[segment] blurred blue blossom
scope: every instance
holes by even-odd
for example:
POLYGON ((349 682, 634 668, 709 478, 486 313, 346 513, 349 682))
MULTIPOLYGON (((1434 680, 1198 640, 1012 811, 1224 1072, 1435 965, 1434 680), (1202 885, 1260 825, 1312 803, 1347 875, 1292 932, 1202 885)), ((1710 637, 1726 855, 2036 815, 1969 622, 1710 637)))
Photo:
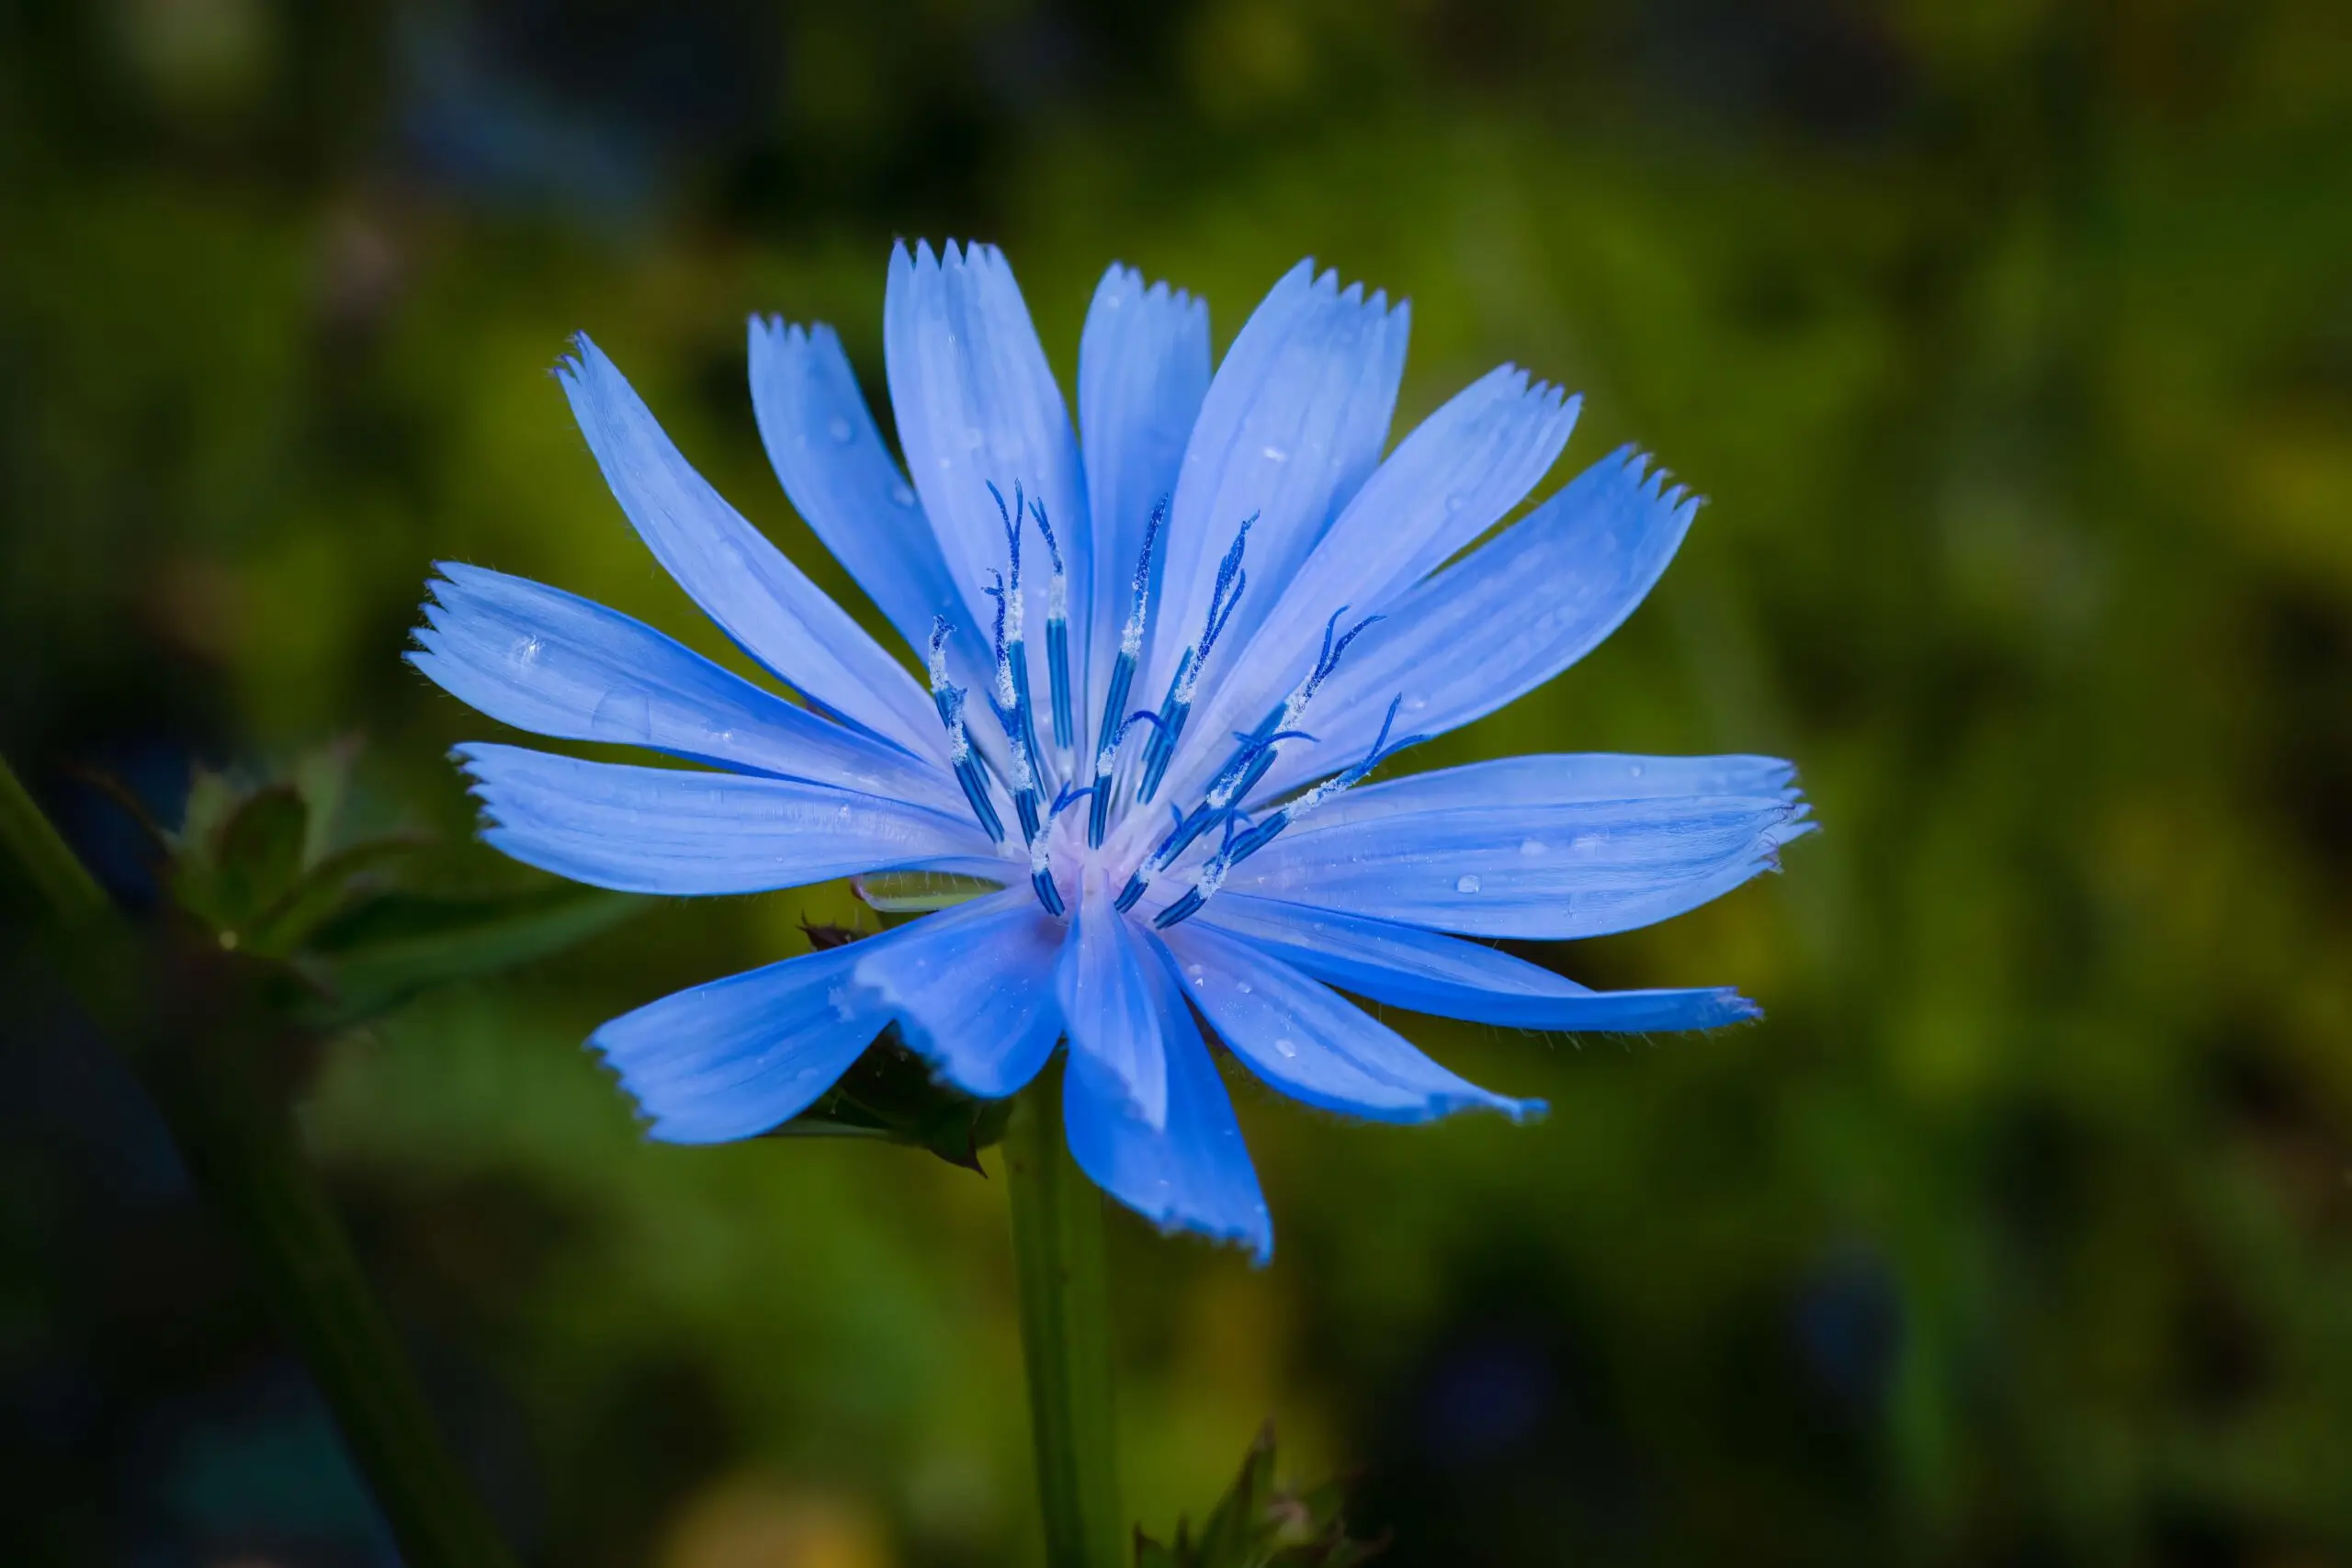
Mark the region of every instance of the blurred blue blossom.
POLYGON ((1405 746, 1487 715, 1555 676, 1609 635, 1657 581, 1698 504, 1631 450, 1612 455, 1458 561, 1542 481, 1567 441, 1578 401, 1509 366, 1473 382, 1383 457, 1404 360, 1410 310, 1301 263, 1260 304, 1213 375, 1204 304, 1115 265, 1098 287, 1080 342, 1077 435, 1007 263, 992 246, 897 249, 885 303, 887 370, 907 473, 887 449, 831 329, 752 321, 752 396, 763 444, 792 502, 923 663, 928 689, 696 475, 611 363, 583 336, 561 378, 605 477, 656 558, 732 638, 802 698, 794 705, 634 620, 551 588, 469 566, 443 565, 413 662, 491 717, 552 738, 630 742, 721 771, 609 765, 491 743, 460 748, 497 847, 524 863, 598 886, 670 896, 750 893, 848 876, 974 894, 883 934, 691 988, 611 1021, 594 1039, 665 1139, 692 1144, 756 1135, 808 1109, 890 1023, 950 1084, 982 1098, 1014 1094, 1069 1041, 1064 1101, 1070 1151, 1098 1185, 1149 1219, 1272 1252, 1269 1214, 1196 1014, 1259 1078, 1311 1105, 1380 1121, 1419 1122, 1464 1109, 1535 1110, 1466 1083, 1332 989, 1410 1010, 1532 1030, 1648 1031, 1713 1027, 1755 1015, 1726 988, 1598 993, 1464 937, 1561 940, 1620 931, 1678 915, 1748 880, 1811 827, 1787 762, 1758 757, 1525 756, 1364 784, 1405 746))

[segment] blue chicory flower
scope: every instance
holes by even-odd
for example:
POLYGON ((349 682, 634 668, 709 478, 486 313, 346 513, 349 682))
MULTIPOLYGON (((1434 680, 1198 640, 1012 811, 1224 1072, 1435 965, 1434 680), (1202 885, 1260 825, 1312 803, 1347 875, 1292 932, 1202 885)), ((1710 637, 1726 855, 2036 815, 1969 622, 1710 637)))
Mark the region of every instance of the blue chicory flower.
POLYGON ((1464 937, 1555 940, 1612 933, 1680 914, 1748 880, 1810 826, 1787 762, 1761 757, 1523 756, 1364 784, 1372 768, 1409 743, 1481 717, 1555 676, 1609 635, 1662 574, 1698 504, 1634 451, 1620 450, 1465 556, 1544 477, 1566 443, 1579 401, 1507 366, 1472 383, 1382 457, 1404 361, 1409 310, 1301 263, 1259 305, 1213 374, 1205 305, 1115 265, 1097 288, 1080 342, 1077 434, 1009 267, 992 246, 895 249, 884 321, 888 377, 907 474, 885 446, 831 329, 752 321, 751 389, 760 434, 790 501, 913 651, 924 678, 865 631, 691 468, 609 360, 583 336, 560 373, 581 427, 624 512, 664 567, 738 645, 799 695, 793 705, 632 619, 549 587, 460 563, 441 566, 413 663, 492 718, 555 739, 632 742, 703 768, 619 766, 491 743, 459 748, 499 850, 568 878, 650 895, 742 894, 888 872, 951 873, 997 888, 872 938, 695 987, 610 1021, 593 1037, 663 1139, 694 1144, 758 1134, 810 1106, 890 1021, 944 1079, 978 1097, 1014 1094, 1069 1042, 1064 1100, 1069 1149, 1096 1184, 1149 1220, 1272 1252, 1271 1220, 1198 1019, 1261 1080, 1314 1107, 1402 1123, 1483 1107, 1518 1118, 1536 1109, 1467 1083, 1338 993, 1409 1010, 1537 1031, 1658 1031, 1713 1027, 1756 1015, 1728 988, 1596 992, 1464 937))

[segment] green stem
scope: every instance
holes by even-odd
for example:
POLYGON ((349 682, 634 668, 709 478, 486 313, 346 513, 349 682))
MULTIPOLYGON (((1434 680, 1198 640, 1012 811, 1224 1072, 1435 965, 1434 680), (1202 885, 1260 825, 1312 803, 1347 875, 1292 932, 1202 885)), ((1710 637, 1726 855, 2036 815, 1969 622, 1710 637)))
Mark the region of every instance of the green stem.
POLYGON ((57 831, 6 761, 0 759, 0 838, 17 861, 36 890, 62 921, 77 925, 107 913, 109 906, 104 890, 57 831))
POLYGON ((164 1115, 194 1183, 236 1243, 259 1290, 312 1373, 410 1568, 511 1568, 512 1555, 447 1448, 390 1326, 373 1300, 344 1229, 300 1148, 291 1112, 264 1076, 282 1032, 234 971, 158 949, 120 916, 4 761, 0 763, 0 839, 52 908, 62 941, 61 966, 85 1005, 130 1062, 164 1115))
POLYGON ((1048 1568, 1115 1568, 1128 1561, 1128 1547, 1116 1494, 1102 1200, 1067 1152, 1058 1071, 1048 1069, 1016 1100, 1003 1145, 1010 1196, 1022 1327, 1048 1568))

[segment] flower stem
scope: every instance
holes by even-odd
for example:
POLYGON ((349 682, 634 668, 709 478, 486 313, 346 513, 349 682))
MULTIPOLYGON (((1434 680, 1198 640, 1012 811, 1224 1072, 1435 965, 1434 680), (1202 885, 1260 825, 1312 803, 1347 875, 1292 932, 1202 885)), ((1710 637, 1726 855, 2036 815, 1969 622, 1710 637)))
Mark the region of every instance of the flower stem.
POLYGON ((1048 1568, 1119 1568, 1129 1557, 1116 1492, 1102 1200, 1067 1152, 1058 1073, 1041 1074, 1016 1101, 1003 1145, 1010 1195, 1022 1329, 1048 1568))
POLYGON ((0 760, 0 840, 53 911, 61 969, 85 1007, 128 1059, 163 1113, 195 1185, 241 1251, 249 1272, 326 1398, 354 1459, 411 1568, 511 1568, 510 1551, 447 1448, 393 1332, 371 1296, 342 1224, 300 1149, 291 1111, 266 1079, 268 1058, 283 1030, 233 970, 156 945, 119 913, 7 765, 0 760))
POLYGON ((61 922, 77 926, 106 914, 109 907, 105 891, 60 835, 11 768, 0 759, 0 836, 33 886, 61 922))

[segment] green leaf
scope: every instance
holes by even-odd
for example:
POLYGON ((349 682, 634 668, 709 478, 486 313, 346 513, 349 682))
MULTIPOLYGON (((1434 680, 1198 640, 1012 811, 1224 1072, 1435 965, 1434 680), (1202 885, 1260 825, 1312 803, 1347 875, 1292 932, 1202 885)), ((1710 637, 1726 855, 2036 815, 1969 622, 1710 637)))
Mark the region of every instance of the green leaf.
POLYGON ((1226 1564, 1253 1564, 1263 1561, 1261 1541, 1273 1533, 1266 1519, 1266 1504, 1273 1490, 1274 1437, 1271 1422, 1258 1433, 1231 1487, 1212 1510, 1201 1531, 1198 1561, 1222 1568, 1226 1564))
POLYGON ((1196 1542, 1191 1537, 1185 1521, 1180 1520, 1173 1546, 1164 1546, 1137 1530, 1136 1540, 1136 1568, 1353 1568, 1384 1551, 1386 1540, 1363 1541, 1348 1537, 1341 1514, 1344 1486, 1335 1481, 1302 1491, 1275 1483, 1275 1437, 1270 1422, 1255 1438, 1233 1483, 1213 1509, 1196 1542))
POLYGON ((305 752, 296 760, 289 771, 289 781, 309 808, 309 826, 303 845, 302 864, 306 869, 317 867, 333 851, 334 832, 350 784, 350 776, 360 749, 356 737, 348 737, 305 752))
POLYGON ((194 770, 179 837, 183 854, 200 855, 209 861, 220 830, 241 802, 242 795, 225 775, 202 767, 194 770))
POLYGON ((181 864, 175 868, 175 889, 185 906, 221 932, 223 946, 238 946, 248 928, 286 894, 300 874, 310 813, 300 795, 289 785, 269 785, 228 802, 213 829, 200 843, 183 839, 181 864))
POLYGON ((870 908, 883 914, 928 913, 949 908, 1001 889, 1001 884, 951 874, 924 871, 898 871, 874 874, 854 879, 854 891, 870 908))
POLYGON ((907 1048, 894 1025, 876 1040, 825 1097, 768 1135, 877 1137, 924 1149, 953 1165, 985 1174, 978 1158, 979 1151, 1001 1140, 1012 1101, 978 1100, 936 1079, 929 1064, 907 1048))
POLYGON ((423 839, 405 836, 389 836, 363 840, 328 855, 314 864, 256 921, 246 945, 248 950, 272 956, 290 956, 323 924, 355 900, 354 880, 400 861, 416 857, 429 847, 423 839))
POLYGON ((368 896, 322 925, 298 961, 334 999, 327 1021, 343 1025, 378 1013, 430 987, 479 977, 547 955, 600 932, 647 906, 648 900, 632 896, 567 886, 500 897, 448 898, 400 891, 368 896))

